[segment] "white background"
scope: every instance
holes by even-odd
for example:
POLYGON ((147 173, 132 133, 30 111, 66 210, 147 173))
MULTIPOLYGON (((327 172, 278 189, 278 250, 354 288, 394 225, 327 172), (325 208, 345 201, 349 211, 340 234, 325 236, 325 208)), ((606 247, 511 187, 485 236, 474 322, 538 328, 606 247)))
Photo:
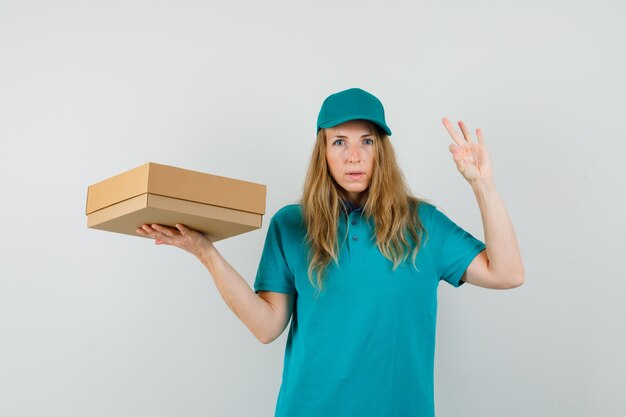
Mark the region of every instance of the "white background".
POLYGON ((216 243, 218 249, 252 286, 270 216, 284 205, 298 201, 314 139, 317 114, 325 96, 350 87, 362 87, 382 100, 403 171, 415 195, 432 199, 458 224, 483 241, 482 221, 474 195, 452 161, 442 117, 483 129, 494 166, 496 184, 515 226, 526 268, 526 284, 514 290, 497 291, 466 285, 456 289, 444 283, 440 286, 435 381, 437 417, 530 416, 624 416, 626 411, 622 390, 626 384, 624 321, 624 171, 625 59, 625 5, 617 0, 583 1, 315 1, 214 2, 208 1, 0 1, 0 314, 0 416, 272 416, 280 383, 287 330, 272 344, 262 345, 225 305, 206 268, 187 252, 144 239, 86 228, 85 206, 87 186, 150 161, 261 183, 269 186, 263 229, 216 243))

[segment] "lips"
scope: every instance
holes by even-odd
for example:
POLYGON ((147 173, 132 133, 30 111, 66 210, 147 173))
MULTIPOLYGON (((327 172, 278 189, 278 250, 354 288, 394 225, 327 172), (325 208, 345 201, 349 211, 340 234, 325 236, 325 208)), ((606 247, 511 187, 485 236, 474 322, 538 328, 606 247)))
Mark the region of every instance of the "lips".
POLYGON ((349 177, 353 179, 359 179, 365 176, 365 173, 362 171, 351 171, 346 174, 349 177))

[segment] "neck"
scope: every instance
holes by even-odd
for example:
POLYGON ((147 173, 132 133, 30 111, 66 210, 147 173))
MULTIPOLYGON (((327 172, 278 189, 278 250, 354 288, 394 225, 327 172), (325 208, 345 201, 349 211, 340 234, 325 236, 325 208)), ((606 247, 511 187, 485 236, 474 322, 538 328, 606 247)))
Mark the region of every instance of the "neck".
POLYGON ((363 192, 359 193, 349 193, 343 196, 344 200, 349 201, 353 208, 357 208, 362 207, 367 198, 367 194, 366 192, 363 192))

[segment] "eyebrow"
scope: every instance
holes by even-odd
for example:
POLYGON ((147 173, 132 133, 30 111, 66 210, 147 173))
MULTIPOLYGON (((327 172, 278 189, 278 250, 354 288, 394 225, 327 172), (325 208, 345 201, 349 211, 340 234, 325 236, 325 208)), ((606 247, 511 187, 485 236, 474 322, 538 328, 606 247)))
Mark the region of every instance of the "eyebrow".
MULTIPOLYGON (((341 135, 336 135, 331 138, 347 138, 347 136, 341 135)), ((367 133, 369 134, 364 134, 360 137, 370 136, 373 136, 373 133, 367 133)))

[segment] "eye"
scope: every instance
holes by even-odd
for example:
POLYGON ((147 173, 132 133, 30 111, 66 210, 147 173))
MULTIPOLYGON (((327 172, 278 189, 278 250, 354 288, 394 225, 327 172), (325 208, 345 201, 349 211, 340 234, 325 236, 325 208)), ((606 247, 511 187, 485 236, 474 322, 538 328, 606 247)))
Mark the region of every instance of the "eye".
POLYGON ((372 145, 374 142, 373 143, 373 139, 369 138, 366 138, 365 140, 364 138, 364 143, 368 145, 372 145))
POLYGON ((340 141, 342 145, 344 141, 343 139, 339 139, 335 141, 334 140, 333 145, 338 145, 338 144, 340 141))

